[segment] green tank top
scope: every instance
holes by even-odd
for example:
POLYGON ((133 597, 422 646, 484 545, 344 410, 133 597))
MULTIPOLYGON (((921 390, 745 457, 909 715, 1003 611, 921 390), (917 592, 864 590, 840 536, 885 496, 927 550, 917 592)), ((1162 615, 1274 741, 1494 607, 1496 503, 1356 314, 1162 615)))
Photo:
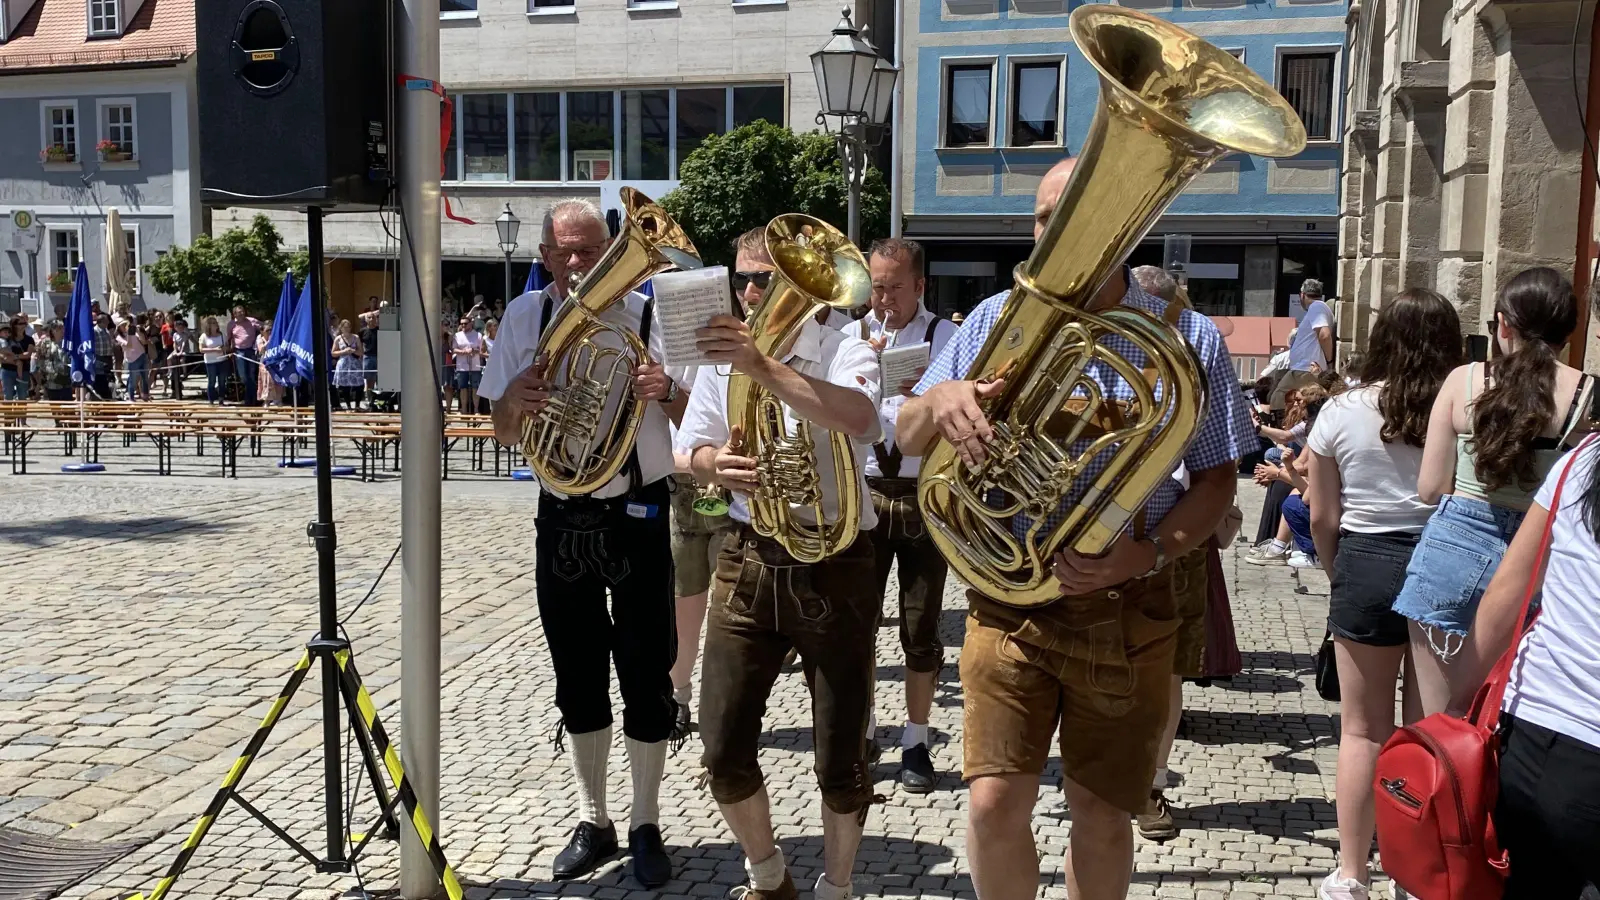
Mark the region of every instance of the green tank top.
MULTIPOLYGON (((1534 451, 1535 477, 1525 484, 1506 485, 1492 491, 1477 477, 1474 454, 1471 445, 1471 433, 1457 436, 1454 494, 1472 497, 1503 508, 1526 511, 1548 472, 1569 448, 1581 418, 1579 412, 1587 408, 1593 399, 1594 379, 1587 374, 1582 376, 1558 438, 1536 438, 1534 451)), ((1467 413, 1470 421, 1474 382, 1474 363, 1469 366, 1467 382, 1467 413)), ((1485 383, 1488 376, 1485 370, 1485 383)))

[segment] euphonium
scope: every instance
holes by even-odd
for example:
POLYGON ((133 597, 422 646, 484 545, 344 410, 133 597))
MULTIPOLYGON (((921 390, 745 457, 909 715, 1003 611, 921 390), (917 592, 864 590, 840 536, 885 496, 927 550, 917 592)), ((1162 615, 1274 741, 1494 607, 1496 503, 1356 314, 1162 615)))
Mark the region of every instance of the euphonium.
POLYGON ((990 599, 1020 607, 1040 606, 1060 597, 1049 558, 1065 546, 1083 555, 1103 555, 1154 490, 1170 476, 1198 429, 1206 404, 1206 382, 1197 356, 1175 328, 1140 310, 1122 306, 1091 313, 1085 307, 1181 190, 1217 158, 1234 151, 1279 158, 1302 151, 1306 132, 1296 113, 1272 88, 1234 57, 1169 22, 1110 4, 1078 7, 1070 19, 1074 42, 1100 74, 1100 103, 1070 179, 1030 257, 1016 271, 1014 288, 966 379, 1006 379, 1002 391, 983 405, 995 433, 984 464, 968 469, 948 442, 939 439, 922 461, 918 496, 931 536, 958 576, 990 599), (1090 421, 1106 405, 1099 386, 1084 373, 1091 365, 1127 380, 1135 396, 1124 411, 1090 421), (1119 338, 1145 360, 1136 364, 1105 345, 1106 338, 1119 338), (1060 523, 1047 523, 1047 517, 1069 500, 1073 504, 1060 523), (1090 483, 1085 473, 1092 464, 1103 465, 1090 483))
POLYGON ((567 494, 587 494, 599 489, 619 473, 633 447, 647 404, 638 402, 630 390, 623 389, 612 410, 607 401, 618 385, 628 385, 632 369, 648 358, 648 348, 637 334, 601 321, 601 314, 651 277, 671 268, 697 268, 701 265, 695 248, 684 232, 665 211, 640 192, 624 186, 621 190, 623 226, 602 258, 581 282, 569 289, 569 301, 541 335, 536 355, 547 358, 547 377, 557 385, 541 414, 522 418, 523 453, 544 485, 567 494), (607 333, 618 343, 610 347, 596 339, 607 333))
MULTIPOLYGON (((781 400, 744 374, 733 370, 727 389, 728 424, 741 428, 744 454, 757 460, 759 485, 749 499, 751 524, 758 534, 772 538, 797 560, 812 564, 848 548, 857 535, 862 501, 855 450, 848 435, 829 433, 838 505, 833 525, 826 525, 816 448, 808 422, 789 423, 781 400)), ((765 231, 766 248, 777 269, 759 303, 747 319, 757 350, 771 358, 786 352, 803 327, 824 306, 850 311, 869 302, 870 284, 865 257, 841 232, 821 220, 802 214, 786 214, 771 220, 765 231)), ((711 486, 696 499, 695 508, 708 516, 726 514, 728 503, 726 490, 711 486)))

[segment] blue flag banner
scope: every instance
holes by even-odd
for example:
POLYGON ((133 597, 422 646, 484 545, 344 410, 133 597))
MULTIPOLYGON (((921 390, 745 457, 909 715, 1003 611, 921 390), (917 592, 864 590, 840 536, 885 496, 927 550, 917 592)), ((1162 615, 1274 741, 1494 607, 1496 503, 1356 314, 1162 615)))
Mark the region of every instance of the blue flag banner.
POLYGON ((65 325, 65 346, 70 358, 71 378, 74 385, 87 386, 94 382, 96 371, 94 324, 91 313, 91 302, 86 264, 79 262, 65 325))
POLYGON ((261 358, 261 362, 275 382, 281 385, 292 384, 288 379, 293 371, 293 358, 284 347, 284 338, 292 321, 296 308, 296 297, 292 273, 286 273, 272 324, 272 332, 261 358))
POLYGON ((525 287, 525 293, 541 291, 548 285, 548 279, 545 274, 541 263, 535 260, 531 268, 525 287))
POLYGON ((639 293, 649 298, 653 299, 654 295, 653 288, 653 283, 651 280, 647 280, 639 287, 639 293))
MULTIPOLYGON (((324 330, 313 323, 313 302, 311 281, 308 277, 296 303, 290 322, 283 332, 283 350, 292 361, 292 367, 286 369, 286 380, 281 380, 280 384, 291 385, 312 381, 314 374, 314 341, 320 339, 326 341, 330 339, 324 330)), ((275 335, 279 331, 275 325, 275 335)))

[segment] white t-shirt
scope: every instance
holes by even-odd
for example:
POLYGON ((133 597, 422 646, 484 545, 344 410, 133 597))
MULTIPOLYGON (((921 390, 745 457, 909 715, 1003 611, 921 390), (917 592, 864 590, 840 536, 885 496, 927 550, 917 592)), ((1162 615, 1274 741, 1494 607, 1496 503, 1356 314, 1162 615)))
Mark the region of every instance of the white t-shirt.
MULTIPOLYGON (((937 358, 958 327, 947 320, 937 319, 919 299, 916 315, 904 326, 896 332, 887 332, 885 322, 875 313, 870 313, 860 321, 851 321, 840 329, 847 335, 859 337, 865 322, 869 338, 882 338, 888 333, 888 347, 909 346, 921 342, 928 333, 928 325, 938 321, 931 335, 929 360, 937 358)), ((884 442, 886 449, 894 446, 894 428, 900 410, 907 398, 900 394, 897 385, 882 385, 882 399, 879 405, 880 420, 884 431, 884 442)), ((920 473, 921 457, 902 457, 898 477, 914 478, 920 473)), ((867 477, 880 477, 884 474, 874 451, 869 451, 863 460, 867 477)))
POLYGON ((483 362, 481 351, 483 344, 483 336, 476 331, 468 332, 457 331, 453 339, 453 359, 458 372, 474 372, 481 371, 483 362))
MULTIPOLYGON (((1600 578, 1600 550, 1585 518, 1582 499, 1600 456, 1600 443, 1571 451, 1582 454, 1572 466, 1552 528, 1550 552, 1543 583, 1541 614, 1521 644, 1502 707, 1508 713, 1593 746, 1600 746, 1600 630, 1600 597, 1592 587, 1600 578)), ((1548 510, 1552 502, 1555 489, 1571 453, 1552 467, 1534 501, 1548 510)), ((1518 602, 1523 589, 1518 585, 1518 602)))
POLYGON ((1421 533, 1435 507, 1419 501, 1417 486, 1423 450, 1402 442, 1384 443, 1379 436, 1384 420, 1376 407, 1382 383, 1350 391, 1327 400, 1309 435, 1308 446, 1315 453, 1335 460, 1340 474, 1342 511, 1340 529, 1357 533, 1421 533))
MULTIPOLYGON (((552 323, 560 316, 564 301, 556 300, 552 287, 540 292, 528 292, 513 300, 500 324, 495 352, 491 354, 484 369, 478 395, 493 402, 500 400, 512 380, 534 363, 541 334, 541 319, 544 299, 547 294, 552 297, 552 323)), ((651 402, 646 407, 635 444, 643 482, 649 484, 671 474, 675 470, 668 418, 661 403, 651 402)), ((608 308, 599 318, 604 322, 637 333, 647 298, 636 292, 608 308)), ((630 481, 625 471, 588 496, 605 499, 621 496, 629 491, 630 481)), ((614 415, 623 391, 631 390, 627 374, 623 371, 616 379, 602 414, 608 418, 614 415)), ((661 359, 660 328, 652 328, 649 343, 652 359, 661 359)), ((595 339, 599 346, 620 350, 620 342, 611 334, 602 331, 595 339)), ((565 370, 554 373, 559 386, 566 385, 565 370)), ((557 496, 566 496, 543 485, 544 489, 557 496)), ((569 447, 569 451, 576 454, 585 448, 569 447)))
MULTIPOLYGON (((784 363, 798 373, 859 392, 869 398, 876 407, 880 400, 878 356, 867 342, 836 329, 820 326, 813 320, 805 323, 784 363)), ((730 366, 700 366, 676 439, 675 451, 691 455, 698 447, 724 445, 729 438, 728 397, 730 366)), ((839 503, 830 432, 813 426, 809 430, 816 453, 814 457, 820 486, 822 514, 830 523, 837 521, 839 503)), ((881 426, 861 441, 852 441, 857 467, 856 480, 861 497, 869 497, 861 459, 871 453, 870 444, 882 438, 881 426)), ((747 495, 734 491, 728 514, 738 522, 751 522, 747 495)), ((859 530, 870 531, 878 522, 872 502, 864 499, 860 507, 859 530)), ((790 508, 796 520, 815 525, 812 509, 794 506, 790 508)), ((785 418, 791 435, 796 430, 798 419, 785 404, 785 418)))
POLYGON ((1296 371, 1309 371, 1314 363, 1325 370, 1329 366, 1316 333, 1317 327, 1332 327, 1332 313, 1330 308, 1324 301, 1318 300, 1311 303, 1297 327, 1295 338, 1289 349, 1289 358, 1288 369, 1296 371))

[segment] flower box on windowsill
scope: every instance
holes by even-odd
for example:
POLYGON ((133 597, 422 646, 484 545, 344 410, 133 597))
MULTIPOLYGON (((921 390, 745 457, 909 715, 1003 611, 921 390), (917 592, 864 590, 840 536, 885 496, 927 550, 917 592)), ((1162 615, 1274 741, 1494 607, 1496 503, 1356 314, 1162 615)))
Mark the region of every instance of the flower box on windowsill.
POLYGON ((58 145, 45 148, 40 154, 41 163, 47 167, 76 166, 78 162, 75 155, 64 147, 58 145))
POLYGON ((132 152, 118 150, 108 150, 100 152, 100 158, 103 163, 122 163, 134 161, 132 152))

